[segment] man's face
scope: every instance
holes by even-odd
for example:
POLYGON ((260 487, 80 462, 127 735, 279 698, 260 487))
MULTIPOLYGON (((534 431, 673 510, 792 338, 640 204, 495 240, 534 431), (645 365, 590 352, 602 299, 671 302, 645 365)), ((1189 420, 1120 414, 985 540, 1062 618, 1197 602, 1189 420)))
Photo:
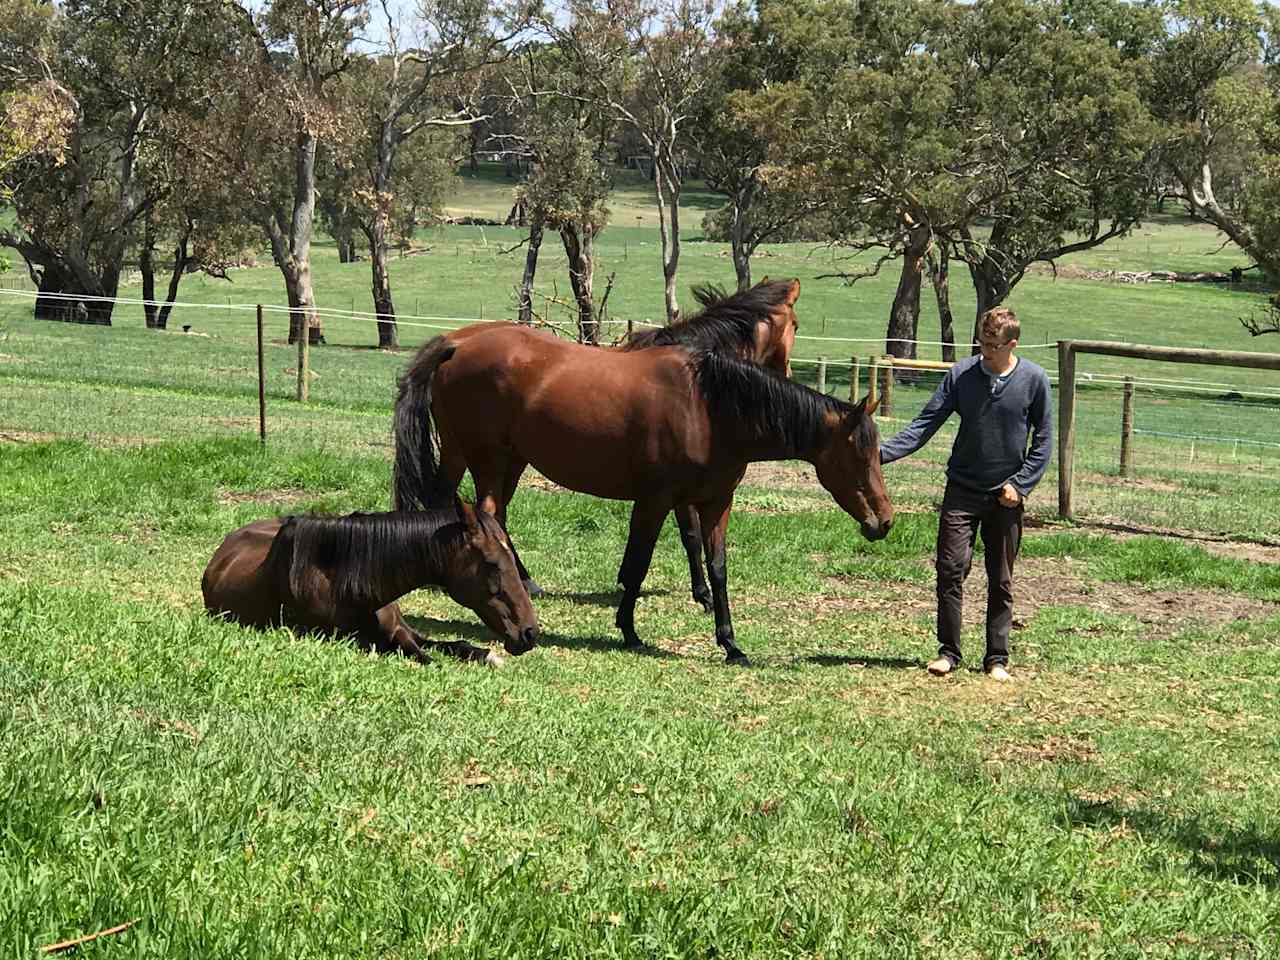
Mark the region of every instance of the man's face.
POLYGON ((1018 339, 1003 340, 1000 335, 992 335, 983 332, 979 341, 982 358, 986 360, 989 366, 1000 366, 1007 363, 1012 352, 1018 343, 1018 339))

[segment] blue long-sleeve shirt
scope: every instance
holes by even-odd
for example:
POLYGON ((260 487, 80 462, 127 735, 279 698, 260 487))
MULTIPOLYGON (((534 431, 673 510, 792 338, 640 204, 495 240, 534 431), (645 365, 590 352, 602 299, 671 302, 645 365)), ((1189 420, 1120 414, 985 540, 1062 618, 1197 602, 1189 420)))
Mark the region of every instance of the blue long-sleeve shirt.
POLYGON ((954 412, 960 413, 960 425, 947 466, 948 480, 971 490, 990 493, 1009 483, 1025 498, 1042 478, 1050 458, 1052 439, 1051 390, 1047 375, 1039 365, 1020 357, 1014 369, 1003 378, 994 377, 983 367, 980 356, 972 356, 954 364, 922 411, 907 427, 880 445, 881 462, 887 464, 918 451, 954 412))

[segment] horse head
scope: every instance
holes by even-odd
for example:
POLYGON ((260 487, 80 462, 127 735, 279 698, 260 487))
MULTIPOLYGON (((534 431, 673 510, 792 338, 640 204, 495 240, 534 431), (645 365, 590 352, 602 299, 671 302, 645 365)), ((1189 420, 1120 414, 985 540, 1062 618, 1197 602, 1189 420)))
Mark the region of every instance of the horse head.
POLYGON ((856 405, 829 415, 838 421, 833 423, 827 440, 814 459, 818 480, 829 491, 840 507, 860 522, 862 536, 874 542, 886 536, 892 524, 894 511, 884 484, 880 461, 878 432, 872 415, 878 403, 865 398, 856 405))
POLYGON ((502 637, 506 651, 513 656, 525 653, 537 643, 539 628, 536 614, 518 571, 504 532, 494 517, 467 504, 459 504, 459 509, 467 530, 449 568, 444 586, 455 601, 473 610, 488 627, 502 637))
POLYGON ((756 286, 763 291, 767 288, 776 288, 769 291, 772 295, 767 298, 775 303, 766 316, 756 324, 754 355, 750 359, 786 377, 791 378, 790 358, 798 328, 798 321, 794 307, 800 293, 800 282, 798 278, 771 282, 767 277, 756 286))

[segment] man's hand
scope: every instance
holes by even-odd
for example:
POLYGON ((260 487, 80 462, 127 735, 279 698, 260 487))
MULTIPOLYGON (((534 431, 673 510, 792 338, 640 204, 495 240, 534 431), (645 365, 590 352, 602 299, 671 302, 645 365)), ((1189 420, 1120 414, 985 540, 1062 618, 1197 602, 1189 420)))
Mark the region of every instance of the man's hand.
POLYGON ((1005 483, 998 496, 999 501, 1003 506, 1011 508, 1019 505, 1022 501, 1022 497, 1018 491, 1010 484, 1005 483))

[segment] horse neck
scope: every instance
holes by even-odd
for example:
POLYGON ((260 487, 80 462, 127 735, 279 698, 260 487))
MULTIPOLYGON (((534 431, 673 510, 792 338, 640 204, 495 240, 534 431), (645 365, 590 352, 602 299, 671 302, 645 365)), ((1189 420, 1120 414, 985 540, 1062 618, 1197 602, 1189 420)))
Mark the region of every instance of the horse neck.
POLYGON ((790 460, 803 460, 815 465, 823 452, 830 446, 838 418, 837 414, 826 414, 813 436, 804 442, 793 443, 775 431, 756 431, 741 420, 732 420, 728 426, 726 445, 739 453, 746 462, 756 462, 790 460))
POLYGON ((412 591, 428 585, 444 585, 444 572, 440 563, 439 551, 426 548, 410 552, 404 557, 384 568, 374 591, 381 607, 412 591))
POLYGON ((443 586, 446 579, 446 559, 436 550, 423 550, 414 557, 412 562, 406 563, 400 575, 409 585, 405 592, 429 585, 443 586))

